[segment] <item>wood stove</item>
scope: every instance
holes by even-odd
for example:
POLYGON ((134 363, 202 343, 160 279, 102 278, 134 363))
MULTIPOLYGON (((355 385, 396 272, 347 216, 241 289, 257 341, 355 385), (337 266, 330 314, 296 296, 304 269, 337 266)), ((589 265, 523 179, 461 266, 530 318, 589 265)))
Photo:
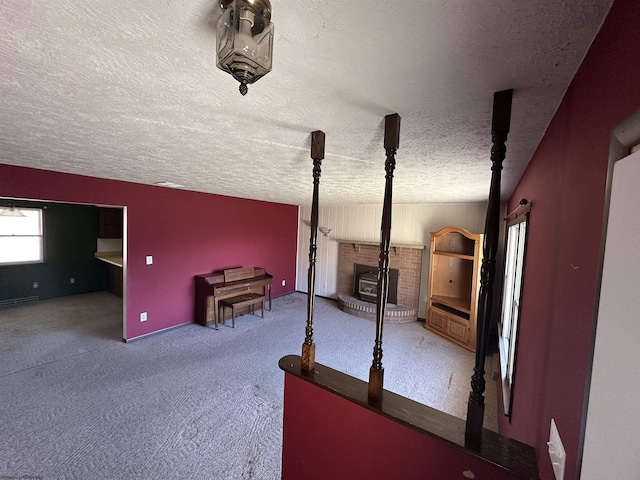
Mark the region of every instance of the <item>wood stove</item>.
POLYGON ((377 298, 377 275, 370 273, 365 274, 361 275, 358 281, 358 289, 357 294, 359 299, 366 301, 372 302, 376 302, 377 298))
MULTIPOLYGON (((354 264, 354 296, 360 300, 375 303, 377 302, 378 267, 358 264, 354 264)), ((389 275, 387 304, 397 304, 397 294, 399 271, 398 269, 389 269, 389 275)))

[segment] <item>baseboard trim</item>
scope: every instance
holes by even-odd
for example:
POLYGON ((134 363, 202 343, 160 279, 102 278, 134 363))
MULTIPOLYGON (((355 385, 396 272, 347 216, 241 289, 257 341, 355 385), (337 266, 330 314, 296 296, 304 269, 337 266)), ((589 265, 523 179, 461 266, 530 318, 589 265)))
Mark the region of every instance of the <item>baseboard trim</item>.
MULTIPOLYGON (((198 322, 192 321, 187 322, 183 323, 152 332, 141 335, 128 339, 122 339, 123 343, 129 343, 147 338, 154 335, 162 333, 187 325, 192 324, 198 322)), ((273 296, 273 299, 286 296, 287 295, 298 292, 299 291, 292 291, 273 296)), ((306 295, 303 291, 298 293, 303 293, 306 295)))
MULTIPOLYGON (((319 298, 323 298, 324 299, 333 301, 337 303, 339 299, 335 298, 321 295, 316 294, 315 296, 319 298)), ((293 291, 288 293, 297 293, 301 294, 305 296, 308 296, 308 292, 297 290, 293 291)))
POLYGON ((163 329, 141 335, 128 339, 121 340, 125 343, 129 343, 147 338, 154 335, 164 333, 168 331, 188 325, 195 323, 194 321, 191 321, 176 325, 168 327, 163 329))

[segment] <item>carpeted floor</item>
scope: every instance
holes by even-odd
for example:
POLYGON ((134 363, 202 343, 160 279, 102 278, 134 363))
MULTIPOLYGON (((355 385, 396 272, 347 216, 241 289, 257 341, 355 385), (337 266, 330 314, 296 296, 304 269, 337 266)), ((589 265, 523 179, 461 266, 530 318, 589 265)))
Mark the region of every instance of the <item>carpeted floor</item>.
MULTIPOLYGON (((105 291, 0 309, 0 478, 91 479, 280 479, 283 376, 277 365, 283 355, 300 353, 306 319, 306 296, 296 293, 274 299, 272 312, 265 311, 265 317, 246 315, 236 318, 236 328, 221 326, 218 331, 191 324, 127 344, 121 343, 121 300, 105 291)), ((420 322, 384 326, 383 336, 385 388, 464 419, 474 355, 426 331, 420 322)), ((367 381, 375 333, 375 323, 342 313, 333 301, 317 297, 315 312, 316 361, 367 381)), ((487 381, 487 427, 496 429, 496 387, 494 381, 487 381)))

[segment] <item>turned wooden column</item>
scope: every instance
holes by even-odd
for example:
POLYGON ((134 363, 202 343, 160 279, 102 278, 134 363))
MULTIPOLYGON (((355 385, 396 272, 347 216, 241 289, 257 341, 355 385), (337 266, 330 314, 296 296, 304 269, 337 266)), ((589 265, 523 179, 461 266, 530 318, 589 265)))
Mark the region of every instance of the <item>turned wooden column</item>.
POLYGON ((382 345, 383 321, 387 302, 389 270, 389 257, 391 230, 393 173, 395 168, 395 155, 399 145, 400 123, 400 117, 397 113, 385 116, 385 130, 384 145, 386 153, 386 160, 385 164, 386 178, 383 210, 381 226, 381 236, 379 260, 379 269, 377 289, 376 322, 376 336, 373 351, 373 361, 369 371, 368 399, 370 403, 376 404, 382 402, 384 370, 382 366, 382 358, 383 354, 382 345))
POLYGON ((305 339, 302 346, 301 365, 303 372, 308 372, 313 369, 315 361, 315 344, 313 340, 313 317, 315 293, 315 268, 317 252, 318 211, 319 195, 319 184, 321 172, 321 162, 324 157, 325 139, 325 133, 321 131, 314 131, 311 135, 311 157, 313 160, 313 194, 311 214, 308 280, 308 294, 307 317, 305 332, 305 339))
POLYGON ((479 446, 482 441, 483 420, 484 418, 485 364, 493 303, 493 293, 495 278, 495 263, 498 245, 500 222, 500 194, 502 165, 506 155, 506 142, 510 127, 511 110, 513 89, 494 93, 492 129, 491 169, 492 173, 485 225, 478 308, 477 325, 478 332, 476 344, 476 353, 474 371, 471 381, 471 390, 468 402, 468 407, 466 423, 465 440, 470 445, 479 446))

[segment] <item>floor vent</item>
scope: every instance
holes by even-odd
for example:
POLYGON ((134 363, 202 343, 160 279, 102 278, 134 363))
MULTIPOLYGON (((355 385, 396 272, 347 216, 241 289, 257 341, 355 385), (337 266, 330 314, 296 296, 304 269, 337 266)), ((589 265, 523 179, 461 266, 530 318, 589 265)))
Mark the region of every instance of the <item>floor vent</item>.
POLYGON ((26 297, 4 300, 0 301, 0 307, 4 307, 24 304, 37 302, 40 298, 37 296, 29 296, 31 297, 26 297))

